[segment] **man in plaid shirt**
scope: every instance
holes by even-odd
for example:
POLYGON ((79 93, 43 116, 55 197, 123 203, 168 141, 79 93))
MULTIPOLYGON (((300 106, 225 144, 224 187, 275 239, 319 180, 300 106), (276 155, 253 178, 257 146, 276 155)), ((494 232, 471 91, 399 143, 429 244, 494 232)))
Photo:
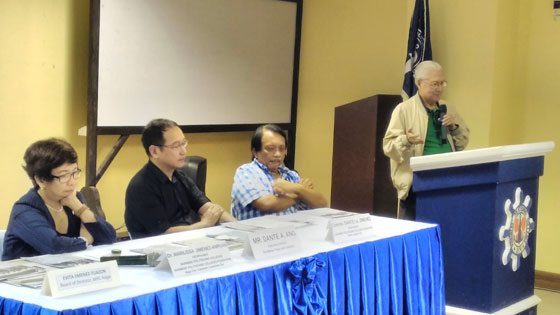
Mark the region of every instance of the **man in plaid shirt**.
POLYGON ((239 167, 235 173, 232 191, 232 212, 235 217, 240 220, 272 214, 281 215, 293 213, 302 210, 324 207, 327 205, 326 199, 318 192, 313 189, 313 184, 309 179, 301 178, 296 172, 285 167, 283 163, 287 152, 287 140, 285 132, 277 125, 269 124, 258 127, 251 140, 251 149, 253 156, 253 161, 239 167))

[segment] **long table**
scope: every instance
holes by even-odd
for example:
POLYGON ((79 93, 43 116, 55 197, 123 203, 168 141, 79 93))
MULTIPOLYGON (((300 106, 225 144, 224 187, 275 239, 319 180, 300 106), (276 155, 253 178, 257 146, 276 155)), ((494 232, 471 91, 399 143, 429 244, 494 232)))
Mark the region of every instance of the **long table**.
MULTIPOLYGON (((327 221, 297 230, 302 246, 301 251, 273 259, 258 260, 233 252, 231 264, 224 268, 189 276, 175 277, 168 271, 139 266, 119 266, 121 282, 120 287, 62 298, 51 298, 36 290, 0 283, 0 314, 322 314, 443 314, 445 310, 445 300, 440 228, 436 225, 383 218, 373 216, 374 236, 351 243, 339 245, 325 239, 327 221)), ((125 250, 169 242, 180 239, 201 237, 209 233, 218 233, 227 228, 219 226, 208 229, 198 230, 118 243, 108 246, 100 246, 87 250, 85 254, 98 255, 116 248, 125 250)))

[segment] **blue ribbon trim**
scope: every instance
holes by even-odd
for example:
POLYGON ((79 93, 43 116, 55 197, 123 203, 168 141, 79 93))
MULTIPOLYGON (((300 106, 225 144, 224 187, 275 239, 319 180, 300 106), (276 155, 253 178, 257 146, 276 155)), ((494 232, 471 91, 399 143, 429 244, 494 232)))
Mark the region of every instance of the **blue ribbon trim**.
POLYGON ((292 307, 292 314, 305 314, 307 315, 324 314, 326 310, 326 297, 324 293, 316 280, 319 273, 325 272, 325 267, 326 263, 322 260, 315 257, 310 257, 294 261, 289 268, 289 273, 291 277, 291 286, 293 306, 292 307))

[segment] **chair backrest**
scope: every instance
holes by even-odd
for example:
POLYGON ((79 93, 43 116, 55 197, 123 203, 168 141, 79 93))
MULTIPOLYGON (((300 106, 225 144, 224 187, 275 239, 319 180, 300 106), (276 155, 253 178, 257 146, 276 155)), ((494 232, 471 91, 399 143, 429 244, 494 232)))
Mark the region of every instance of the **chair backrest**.
POLYGON ((84 186, 80 191, 82 194, 85 200, 85 204, 97 215, 103 218, 104 219, 106 219, 106 217, 100 203, 100 196, 99 192, 95 186, 84 186))
POLYGON ((4 237, 6 232, 6 230, 0 230, 0 257, 2 256, 3 250, 4 237))
POLYGON ((187 156, 185 166, 181 169, 187 176, 193 180, 199 189, 203 192, 205 192, 205 188, 207 169, 207 162, 206 158, 198 156, 187 156))

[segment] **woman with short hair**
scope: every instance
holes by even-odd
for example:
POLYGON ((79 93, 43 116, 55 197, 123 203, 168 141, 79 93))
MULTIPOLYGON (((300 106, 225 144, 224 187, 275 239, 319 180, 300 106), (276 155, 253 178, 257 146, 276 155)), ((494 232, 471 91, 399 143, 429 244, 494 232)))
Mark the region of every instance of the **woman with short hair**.
POLYGON ((38 255, 64 253, 83 250, 90 245, 110 244, 116 241, 116 234, 114 229, 110 224, 90 210, 84 203, 84 199, 76 189, 77 181, 81 173, 77 163, 77 153, 69 143, 61 139, 51 138, 33 143, 27 149, 24 155, 24 168, 32 182, 34 187, 18 200, 13 206, 4 240, 4 249, 2 255, 2 260, 7 260, 38 255))

